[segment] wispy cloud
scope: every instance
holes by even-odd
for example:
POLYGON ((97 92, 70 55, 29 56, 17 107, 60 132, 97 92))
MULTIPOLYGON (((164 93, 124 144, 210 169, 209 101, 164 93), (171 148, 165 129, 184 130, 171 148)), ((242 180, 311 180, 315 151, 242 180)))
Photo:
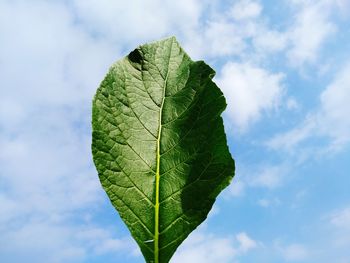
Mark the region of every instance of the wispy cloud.
MULTIPOLYGON (((272 191, 277 190, 282 187, 287 183, 288 176, 291 172, 291 168, 290 164, 286 162, 287 163, 273 164, 266 164, 246 165, 238 163, 237 167, 239 167, 233 183, 229 186, 225 192, 225 198, 229 199, 237 197, 243 197, 245 194, 257 189, 264 189, 267 191, 272 191)), ((275 198, 271 200, 265 199, 260 199, 256 202, 261 206, 265 207, 269 206, 273 204, 278 204, 281 202, 277 199, 279 198, 275 198)))
POLYGON ((308 249, 305 245, 299 244, 291 244, 284 247, 281 247, 280 250, 285 260, 293 262, 304 261, 308 259, 309 257, 309 253, 308 249))
POLYGON ((308 114, 301 124, 287 132, 277 135, 269 141, 267 145, 272 148, 278 150, 283 149, 291 153, 295 152, 299 154, 302 151, 307 152, 308 147, 317 149, 313 153, 323 154, 340 151, 346 147, 350 141, 350 122, 348 116, 347 116, 350 111, 350 107, 348 102, 350 99, 350 65, 345 65, 336 75, 333 80, 324 90, 320 96, 320 104, 318 108, 308 114), (315 137, 328 139, 326 144, 321 145, 303 144, 305 141, 315 137))
POLYGON ((350 230, 350 207, 347 207, 339 211, 332 213, 330 217, 330 223, 335 226, 344 230, 344 231, 349 230, 350 230))
POLYGON ((291 47, 288 51, 287 55, 290 62, 293 66, 301 67, 307 63, 311 64, 316 62, 320 54, 320 50, 326 42, 336 31, 336 26, 331 19, 332 9, 335 1, 292 1, 293 5, 297 9, 295 20, 292 26, 287 33, 291 42, 291 47))

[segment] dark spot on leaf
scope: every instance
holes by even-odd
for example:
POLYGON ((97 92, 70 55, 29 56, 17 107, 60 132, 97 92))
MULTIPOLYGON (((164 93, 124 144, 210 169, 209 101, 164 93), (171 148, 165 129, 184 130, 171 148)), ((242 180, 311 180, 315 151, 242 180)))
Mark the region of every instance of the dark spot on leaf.
POLYGON ((132 62, 136 63, 140 63, 142 59, 142 57, 139 50, 137 49, 135 49, 135 50, 131 52, 128 56, 128 59, 132 62))

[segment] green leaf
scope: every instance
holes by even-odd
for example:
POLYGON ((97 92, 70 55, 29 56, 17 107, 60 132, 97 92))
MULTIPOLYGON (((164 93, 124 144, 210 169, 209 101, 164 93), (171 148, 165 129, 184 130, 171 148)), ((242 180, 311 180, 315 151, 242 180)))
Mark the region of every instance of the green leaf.
POLYGON ((140 46, 131 52, 128 56, 113 64, 97 91, 93 101, 93 114, 92 118, 93 134, 92 148, 93 156, 100 180, 112 203, 136 240, 147 262, 160 263, 168 263, 176 249, 197 226, 205 220, 217 196, 230 182, 234 174, 234 161, 229 153, 221 115, 226 106, 225 97, 212 80, 216 72, 202 61, 193 62, 183 50, 175 38, 171 38, 140 46))

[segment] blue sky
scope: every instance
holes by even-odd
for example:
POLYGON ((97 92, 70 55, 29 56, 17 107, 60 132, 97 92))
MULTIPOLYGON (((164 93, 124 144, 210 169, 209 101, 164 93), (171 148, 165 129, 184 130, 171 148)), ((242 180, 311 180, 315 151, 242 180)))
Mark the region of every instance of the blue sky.
POLYGON ((215 81, 225 94, 228 104, 224 117, 229 146, 237 165, 236 176, 233 182, 219 197, 209 217, 183 244, 172 259, 171 263, 232 263, 241 262, 281 263, 285 262, 350 263, 350 146, 350 0, 284 0, 280 1, 246 0, 225 1, 193 0, 138 0, 120 1, 104 0, 42 1, 0 0, 0 263, 33 262, 37 263, 82 262, 96 263, 120 262, 141 263, 143 259, 137 247, 100 186, 90 153, 91 131, 91 101, 97 87, 112 63, 143 43, 174 35, 192 58, 204 60, 217 71, 215 81))

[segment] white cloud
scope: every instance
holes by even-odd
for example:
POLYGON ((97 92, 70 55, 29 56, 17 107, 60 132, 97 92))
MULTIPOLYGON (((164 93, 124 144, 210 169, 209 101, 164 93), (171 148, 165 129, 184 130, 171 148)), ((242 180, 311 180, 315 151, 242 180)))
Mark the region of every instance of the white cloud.
POLYGON ((287 46, 288 41, 287 34, 283 32, 278 31, 266 28, 260 28, 258 32, 259 32, 253 39, 253 43, 255 48, 256 48, 259 53, 264 53, 268 54, 274 52, 278 52, 284 50, 287 46))
POLYGON ((3 224, 11 220, 15 215, 19 213, 17 203, 13 200, 9 198, 9 197, 5 195, 0 193, 0 205, 2 208, 0 211, 0 224, 3 224))
MULTIPOLYGON (((244 196, 249 190, 260 189, 275 190, 285 185, 288 179, 288 174, 290 173, 291 167, 289 163, 271 164, 265 164, 245 165, 241 163, 237 163, 238 170, 233 181, 227 188, 224 192, 224 198, 230 200, 228 199, 244 196)), ((263 207, 268 207, 274 205, 278 205, 282 202, 277 198, 269 199, 260 199, 256 202, 263 207)))
POLYGON ((135 0, 127 2, 113 2, 106 0, 97 2, 93 0, 74 0, 73 5, 76 9, 77 19, 86 31, 102 39, 107 39, 124 47, 138 45, 142 42, 153 40, 172 34, 177 36, 193 59, 214 58, 228 56, 245 56, 247 47, 251 38, 259 35, 260 39, 257 43, 267 49, 280 48, 282 41, 277 32, 273 32, 260 20, 262 8, 261 4, 256 1, 244 0, 234 3, 227 12, 221 13, 219 6, 209 1, 190 0, 172 1, 168 0, 164 1, 156 0, 145 1, 135 0))
POLYGON ((262 10, 262 7, 258 2, 249 0, 243 0, 236 2, 231 8, 230 13, 234 19, 238 20, 250 18, 254 18, 259 16, 262 10))
POLYGON ((197 234, 191 234, 191 235, 178 250, 173 257, 171 261, 173 263, 187 263, 198 262, 209 263, 220 262, 227 263, 232 261, 235 257, 236 251, 230 238, 224 238, 216 237, 211 235, 197 234))
POLYGON ((259 206, 266 208, 273 206, 275 206, 280 205, 281 201, 277 198, 270 199, 264 198, 260 199, 259 199, 257 203, 258 203, 259 206))
POLYGON ((244 39, 236 24, 233 23, 224 19, 209 21, 203 25, 203 30, 198 29, 194 34, 196 34, 196 37, 190 36, 187 41, 191 44, 186 44, 185 40, 185 48, 189 47, 190 54, 193 54, 195 58, 206 57, 204 56, 213 57, 236 55, 242 53, 246 47, 244 39))
POLYGON ((350 141, 350 119, 348 115, 350 111, 350 63, 338 73, 334 80, 322 93, 320 97, 321 103, 321 109, 318 118, 320 128, 322 133, 326 134, 333 138, 336 144, 340 144, 345 143, 350 141))
POLYGON ((269 207, 270 205, 270 200, 266 199, 259 199, 258 202, 259 205, 263 207, 269 207))
POLYGON ((99 78, 103 77, 106 65, 114 60, 119 56, 118 47, 107 42, 102 42, 83 31, 74 21, 74 17, 64 5, 56 2, 49 3, 41 1, 31 4, 27 2, 13 1, 15 2, 1 2, 0 28, 2 37, 2 47, 0 51, 1 60, 6 62, 6 67, 2 67, 2 85, 7 88, 2 90, 2 98, 10 107, 15 109, 15 116, 5 108, 1 108, 8 114, 2 113, 0 116, 8 115, 5 120, 17 118, 24 118, 24 112, 28 117, 28 110, 41 105, 58 106, 68 105, 78 107, 78 103, 86 102, 92 96, 94 89, 99 84, 99 78), (21 71, 21 77, 17 76, 21 71))
POLYGON ((117 252, 121 250, 126 244, 124 240, 114 239, 110 238, 105 240, 97 247, 96 248, 96 252, 99 254, 103 254, 111 252, 117 252))
POLYGON ((263 113, 278 108, 282 96, 284 91, 283 82, 284 75, 280 73, 275 74, 257 66, 247 63, 236 63, 228 62, 223 68, 216 81, 224 93, 228 104, 227 113, 230 119, 239 130, 243 131, 248 128, 248 126, 257 121, 258 121, 263 113))
POLYGON ((286 106, 288 110, 296 110, 300 109, 300 106, 298 102, 293 98, 288 98, 287 103, 286 101, 286 106))
POLYGON ((308 250, 307 249, 304 245, 298 244, 292 244, 282 248, 282 253, 284 258, 288 261, 296 262, 297 261, 302 261, 306 260, 309 256, 308 250))
POLYGON ((170 33, 178 33, 192 28, 196 26, 205 5, 197 0, 186 0, 172 1, 168 0, 164 1, 156 0, 144 1, 140 0, 126 1, 114 1, 104 0, 100 1, 90 0, 75 0, 73 2, 76 9, 78 19, 82 22, 86 29, 99 34, 106 38, 110 38, 117 42, 132 45, 139 45, 141 41, 148 41, 167 36, 170 33))
POLYGON ((218 205, 214 204, 211 209, 207 217, 207 218, 211 218, 219 214, 220 212, 220 207, 218 205))
POLYGON ((348 249, 350 245, 350 207, 349 205, 340 209, 327 213, 325 217, 328 222, 327 227, 330 231, 327 235, 329 238, 327 239, 328 243, 331 238, 332 248, 338 252, 338 256, 341 257, 348 254, 348 249))
POLYGON ((242 232, 236 235, 236 239, 237 239, 240 245, 239 246, 238 251, 246 253, 244 252, 246 252, 257 247, 257 242, 249 237, 245 232, 242 232))
POLYGON ((350 16, 348 16, 350 13, 350 1, 348 0, 334 0, 334 3, 337 7, 339 11, 339 12, 343 17, 344 18, 346 19, 350 16))
POLYGON ((90 250, 91 250, 98 255, 110 253, 111 254, 118 252, 125 252, 130 253, 131 250, 133 255, 137 255, 141 254, 131 237, 118 239, 112 237, 109 231, 105 229, 93 227, 88 228, 84 229, 75 234, 76 238, 82 240, 88 244, 90 250))
POLYGON ((274 149, 283 149, 292 152, 297 151, 299 154, 298 147, 299 145, 305 153, 305 148, 301 143, 313 137, 323 137, 328 138, 328 143, 322 146, 318 146, 320 155, 321 154, 338 151, 346 147, 350 141, 350 121, 347 114, 350 112, 350 104, 348 103, 350 100, 350 65, 346 65, 337 73, 334 79, 325 89, 320 96, 320 106, 313 112, 308 114, 301 124, 298 126, 285 133, 277 135, 268 142, 269 146, 274 149))
POLYGON ((203 232, 197 231, 190 235, 180 247, 176 253, 171 261, 173 263, 190 263, 194 262, 209 263, 214 263, 218 262, 227 263, 232 262, 242 255, 257 247, 257 242, 252 239, 244 232, 238 233, 235 238, 231 237, 218 237, 214 235, 203 232))
POLYGON ((289 262, 308 262, 312 261, 312 262, 318 257, 315 257, 316 254, 313 247, 306 244, 297 242, 293 243, 289 243, 281 242, 281 240, 277 239, 276 238, 273 242, 273 246, 270 250, 280 258, 284 261, 289 262))
POLYGON ((251 182, 249 183, 253 186, 264 187, 271 189, 277 188, 277 187, 281 186, 289 168, 286 164, 281 164, 283 165, 267 165, 258 170, 254 176, 255 177, 250 178, 251 182))
MULTIPOLYGON (((277 257, 282 258, 277 262, 326 262, 324 263, 333 262, 349 262, 350 230, 350 206, 348 205, 340 209, 326 213, 324 216, 320 216, 317 220, 313 220, 311 224, 307 224, 307 232, 313 233, 313 235, 309 236, 308 235, 304 241, 297 241, 290 243, 283 242, 279 239, 274 240, 272 248, 268 249, 277 257)), ((296 198, 299 198, 305 194, 305 191, 301 191, 296 198)), ((299 239, 305 239, 305 238, 299 236, 299 239)), ((291 237, 289 234, 287 238, 291 237)))
POLYGON ((347 0, 341 1, 321 0, 323 1, 288 1, 293 13, 292 20, 285 26, 278 25, 277 27, 269 24, 268 17, 264 16, 263 7, 259 1, 245 0, 241 0, 235 2, 227 11, 218 16, 216 12, 209 13, 204 22, 200 20, 197 24, 192 24, 191 30, 186 36, 185 41, 186 45, 195 57, 203 57, 232 56, 257 61, 260 63, 266 60, 273 53, 284 51, 291 66, 301 69, 306 65, 315 65, 322 57, 321 51, 325 45, 337 31, 337 26, 332 16, 344 11, 349 4, 347 0))
POLYGON ((261 63, 272 59, 271 54, 284 51, 291 66, 302 70, 307 65, 311 65, 315 66, 322 57, 322 49, 331 38, 337 31, 337 25, 332 16, 340 12, 344 13, 349 3, 347 0, 341 1, 321 0, 323 1, 288 1, 293 13, 292 20, 286 25, 280 25, 274 26, 269 24, 268 17, 263 14, 263 7, 259 1, 245 0, 235 1, 228 11, 224 12, 219 16, 215 12, 211 13, 204 23, 200 22, 192 28, 191 34, 187 34, 186 44, 196 57, 203 57, 230 56, 257 61, 261 63))
POLYGON ((2 231, 2 238, 7 242, 2 242, 1 253, 1 259, 5 262, 22 262, 29 258, 35 262, 48 262, 52 263, 65 262, 80 262, 95 255, 110 253, 116 253, 125 254, 128 258, 131 251, 135 250, 135 243, 129 239, 117 239, 113 238, 109 231, 102 228, 87 225, 73 226, 66 223, 61 224, 46 220, 30 219, 25 222, 20 228, 13 228, 13 224, 6 225, 11 228, 11 231, 2 231))
POLYGON ((106 51, 97 52, 106 46, 101 45, 79 31, 73 24, 73 18, 63 6, 55 3, 49 4, 40 1, 35 4, 19 4, 16 0, 13 4, 1 3, 1 16, 0 31, 8 36, 3 43, 0 53, 1 60, 7 61, 6 67, 1 68, 2 83, 6 89, 2 89, 1 102, 5 101, 5 107, 1 107, 0 122, 5 124, 0 141, 1 148, 7 150, 0 153, 0 160, 2 168, 1 177, 9 188, 19 192, 12 197, 27 203, 33 201, 32 205, 41 206, 57 200, 52 199, 66 198, 52 207, 56 207, 71 198, 68 203, 72 206, 76 203, 82 202, 86 204, 95 199, 98 186, 94 175, 95 171, 91 168, 88 130, 78 130, 80 124, 84 128, 89 127, 88 107, 85 102, 90 101, 94 89, 102 75, 102 66, 106 61, 106 51), (43 198, 40 203, 25 196, 43 198), (81 181, 86 182, 86 187, 79 190, 81 181), (71 184, 65 185, 65 180, 69 180, 71 184), (48 193, 53 196, 46 200, 48 193), (15 21, 9 25, 8 20, 15 21), (88 71, 86 64, 91 65, 88 71), (90 55, 97 53, 101 56, 90 55), (70 173, 76 174, 73 178, 70 173))
MULTIPOLYGON (((93 166, 90 150, 90 108, 92 96, 109 65, 119 56, 119 47, 108 41, 102 41, 86 32, 75 20, 74 15, 64 3, 40 1, 29 3, 25 1, 1 1, 0 6, 0 39, 2 47, 0 51, 1 71, 0 126, 0 163, 1 169, 0 204, 2 208, 0 212, 0 245, 1 262, 22 262, 29 258, 34 262, 78 262, 95 253, 111 253, 118 249, 116 245, 121 237, 116 238, 114 230, 107 233, 104 226, 94 226, 90 218, 108 203, 104 195, 93 166), (79 238, 80 233, 95 229, 105 234, 95 238, 96 244, 85 238, 79 238), (97 243, 104 245, 104 249, 97 249, 97 243)), ((133 247, 122 246, 119 251, 131 251, 133 247)))
POLYGON ((332 1, 326 1, 293 1, 297 8, 294 25, 289 29, 287 33, 291 43, 291 47, 287 54, 289 60, 293 66, 301 67, 306 63, 312 64, 316 62, 320 54, 319 55, 320 50, 324 44, 336 30, 336 27, 330 18, 332 6, 332 1))
MULTIPOLYGON (((228 188, 227 192, 228 196, 236 197, 244 195, 245 189, 245 183, 241 180, 234 178, 232 183, 228 186, 228 188)), ((237 176, 238 175, 234 176, 237 177, 237 176)))
POLYGON ((330 220, 331 224, 335 226, 344 230, 350 230, 350 207, 347 207, 342 210, 332 213, 331 217, 330 215, 330 220))
POLYGON ((303 141, 307 138, 308 138, 315 128, 315 124, 314 117, 312 116, 308 116, 304 121, 302 125, 282 134, 280 134, 274 137, 270 140, 267 142, 268 146, 276 150, 280 149, 284 149, 288 151, 293 151, 294 147, 303 141))
POLYGON ((259 1, 244 0, 236 1, 229 7, 227 11, 218 11, 219 9, 214 2, 208 5, 205 16, 201 17, 197 24, 192 24, 184 33, 184 46, 195 59, 201 59, 205 58, 216 59, 219 57, 228 57, 241 58, 247 61, 248 59, 260 62, 264 61, 265 57, 273 52, 279 52, 286 48, 288 39, 285 33, 275 30, 267 23, 267 19, 262 12, 262 6, 259 1))

